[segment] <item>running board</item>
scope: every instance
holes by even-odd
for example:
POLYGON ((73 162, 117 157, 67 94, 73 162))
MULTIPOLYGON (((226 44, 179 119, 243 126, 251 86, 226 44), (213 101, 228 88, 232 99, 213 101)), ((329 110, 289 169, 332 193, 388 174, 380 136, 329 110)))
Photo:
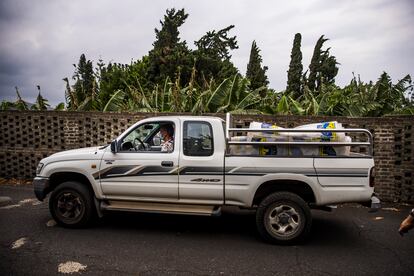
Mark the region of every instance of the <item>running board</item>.
POLYGON ((127 201, 113 201, 111 200, 107 202, 101 202, 101 209, 105 210, 124 211, 142 212, 155 213, 167 213, 189 215, 217 216, 221 214, 221 209, 220 207, 205 205, 174 204, 160 203, 135 202, 127 201))

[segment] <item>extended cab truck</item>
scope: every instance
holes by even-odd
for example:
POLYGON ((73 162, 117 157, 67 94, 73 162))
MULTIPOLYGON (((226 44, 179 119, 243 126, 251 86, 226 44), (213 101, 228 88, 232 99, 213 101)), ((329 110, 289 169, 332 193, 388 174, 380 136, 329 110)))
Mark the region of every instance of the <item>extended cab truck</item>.
MULTIPOLYGON (((350 202, 369 202, 374 192, 372 145, 372 135, 365 129, 347 129, 346 132, 360 132, 367 135, 369 142, 269 142, 235 141, 230 138, 234 132, 277 132, 277 130, 238 129, 229 127, 231 119, 228 113, 226 121, 215 117, 189 116, 167 116, 144 119, 133 125, 108 146, 70 150, 54 154, 42 160, 38 166, 33 184, 36 197, 41 201, 50 193, 49 206, 51 214, 58 224, 67 227, 81 227, 87 225, 96 216, 101 217, 105 210, 172 213, 199 215, 219 215, 222 205, 256 209, 257 230, 266 241, 282 244, 293 243, 304 239, 310 230, 312 218, 310 208, 323 208, 328 205, 350 202), (244 146, 321 145, 342 146, 358 145, 370 147, 367 155, 353 153, 349 156, 284 156, 243 156, 232 154, 229 148, 233 146, 244 146), (173 150, 162 151, 160 128, 165 125, 173 126, 173 150)), ((315 129, 307 132, 322 132, 315 129)))

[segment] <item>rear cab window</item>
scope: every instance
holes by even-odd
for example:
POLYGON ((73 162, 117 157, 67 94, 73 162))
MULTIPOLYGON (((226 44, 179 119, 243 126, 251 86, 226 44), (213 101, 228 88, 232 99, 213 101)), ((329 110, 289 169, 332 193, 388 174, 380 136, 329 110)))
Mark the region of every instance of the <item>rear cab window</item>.
POLYGON ((212 127, 210 123, 203 121, 185 121, 183 129, 183 151, 184 155, 189 156, 209 156, 213 155, 214 151, 214 147, 213 134, 212 127))

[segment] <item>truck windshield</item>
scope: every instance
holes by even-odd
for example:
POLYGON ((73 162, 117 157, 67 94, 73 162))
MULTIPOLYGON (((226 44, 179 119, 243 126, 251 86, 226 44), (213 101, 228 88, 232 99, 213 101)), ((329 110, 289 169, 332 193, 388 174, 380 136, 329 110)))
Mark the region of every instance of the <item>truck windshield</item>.
POLYGON ((144 142, 146 142, 151 135, 156 131, 158 131, 159 127, 159 123, 147 123, 149 124, 144 124, 139 126, 131 132, 124 138, 123 142, 134 142, 135 139, 138 139, 144 142))

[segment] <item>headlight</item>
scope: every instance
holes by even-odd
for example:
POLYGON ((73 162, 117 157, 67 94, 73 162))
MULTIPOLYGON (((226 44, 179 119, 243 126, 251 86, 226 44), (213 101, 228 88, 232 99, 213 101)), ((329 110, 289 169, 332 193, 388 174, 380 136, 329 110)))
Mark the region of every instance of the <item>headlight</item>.
POLYGON ((43 163, 39 163, 36 169, 36 175, 39 175, 44 165, 43 163))

